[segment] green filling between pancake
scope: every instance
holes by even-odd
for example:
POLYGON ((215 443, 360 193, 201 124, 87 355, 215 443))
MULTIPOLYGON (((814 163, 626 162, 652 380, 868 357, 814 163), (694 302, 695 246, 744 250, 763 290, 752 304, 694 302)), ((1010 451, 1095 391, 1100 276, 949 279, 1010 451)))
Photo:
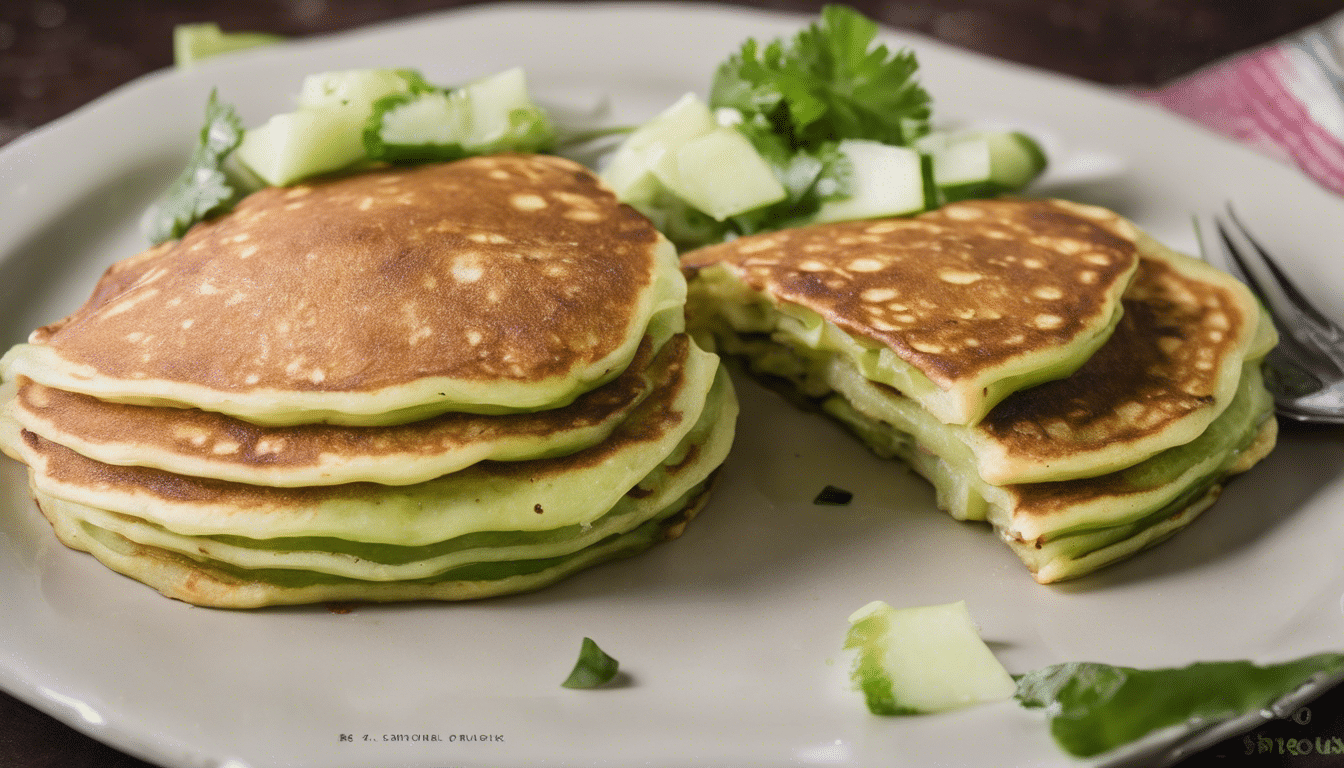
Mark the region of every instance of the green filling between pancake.
MULTIPOLYGON (((219 578, 290 589, 322 585, 342 585, 354 588, 365 587, 374 590, 381 586, 438 584, 446 582, 490 582, 529 576, 541 576, 535 587, 593 563, 595 553, 607 553, 613 550, 635 552, 653 544, 657 539, 664 519, 682 510, 707 489, 703 483, 630 530, 611 533, 575 551, 553 556, 493 561, 487 560, 456 566, 429 576, 381 581, 294 568, 245 568, 221 561, 191 558, 172 549, 158 548, 161 556, 179 556, 183 562, 219 578)), ((60 514, 67 514, 105 547, 116 548, 117 540, 152 548, 82 519, 57 503, 60 514)), ((355 592, 350 592, 347 597, 354 600, 355 592)))
MULTIPOLYGON (((768 296, 752 289, 720 263, 700 269, 688 289, 687 314, 695 319, 697 338, 707 344, 707 338, 723 339, 770 336, 781 341, 788 348, 842 358, 867 379, 895 388, 930 413, 946 410, 940 403, 950 396, 916 367, 901 359, 894 351, 869 340, 857 338, 808 308, 788 302, 773 303, 768 296)), ((1066 347, 1039 351, 1031 357, 1031 365, 1000 372, 999 378, 975 385, 977 406, 969 422, 973 423, 1012 393, 1043 382, 1066 377, 1083 365, 1110 337, 1123 315, 1118 300, 1104 325, 1066 347)), ((763 372, 777 373, 769 369, 789 364, 787 352, 780 360, 752 356, 753 361, 763 372)), ((823 394, 805 380, 790 376, 803 383, 802 391, 811 397, 823 394)), ((741 350, 725 348, 729 354, 741 354, 741 350)))
MULTIPOLYGON (((264 574, 284 569, 317 572, 356 579, 378 581, 435 579, 470 566, 564 557, 683 507, 711 472, 724 460, 732 441, 737 405, 725 373, 719 375, 697 423, 667 458, 622 497, 611 509, 590 523, 567 525, 540 531, 481 531, 422 546, 396 546, 325 537, 289 537, 262 539, 226 535, 184 536, 135 518, 43 496, 43 506, 143 545, 173 551, 216 566, 247 569, 250 578, 273 582, 278 579, 264 574)), ((457 511, 447 507, 436 512, 450 516, 457 511)))
POLYGON ((1091 477, 1122 469, 1170 447, 1189 442, 1201 434, 1236 395, 1243 361, 1262 357, 1278 341, 1272 326, 1242 287, 1225 274, 1142 237, 1144 257, 1126 297, 1129 314, 1116 313, 1098 345, 1025 378, 1003 380, 1003 387, 1023 390, 993 396, 1000 405, 979 425, 948 424, 929 409, 924 391, 935 385, 926 378, 911 379, 899 366, 913 370, 888 349, 872 349, 814 313, 787 302, 777 304, 746 286, 719 264, 702 268, 690 285, 688 312, 696 338, 724 353, 746 359, 754 373, 787 379, 802 395, 816 400, 838 390, 868 417, 892 423, 938 454, 952 457, 989 483, 1000 485, 1091 477))
POLYGON ((520 461, 569 455, 605 441, 651 391, 656 377, 684 350, 680 342, 656 348, 649 337, 631 367, 610 384, 586 393, 565 409, 492 416, 451 413, 406 425, 375 427, 352 427, 324 424, 269 428, 198 409, 159 408, 108 403, 83 395, 62 392, 28 381, 13 398, 4 398, 11 415, 24 429, 103 464, 149 467, 176 474, 257 485, 291 487, 367 482, 401 486, 426 481, 484 461, 520 461))
MULTIPOLYGON (((693 424, 655 468, 622 495, 616 504, 590 521, 549 530, 481 532, 426 546, 400 547, 313 537, 260 540, 227 536, 195 537, 178 535, 149 524, 35 492, 41 506, 63 543, 89 552, 107 566, 172 596, 202 605, 236 608, 342 600, 474 599, 541 588, 582 569, 613 558, 635 554, 664 539, 674 538, 704 502, 712 474, 725 458, 733 440, 738 404, 725 370, 714 365, 711 388, 693 424), (262 565, 247 568, 238 562, 262 565)), ((426 514, 452 516, 453 508, 426 510, 426 514)), ((600 494, 590 494, 590 501, 600 504, 600 494)))
MULTIPOLYGON (((739 334, 720 325, 714 336, 721 351, 745 359, 752 373, 780 386, 796 399, 815 404, 849 428, 879 456, 903 459, 934 485, 939 506, 958 520, 988 520, 1043 582, 1076 577, 1159 541, 1195 518, 1202 504, 1272 417, 1273 403, 1263 385, 1259 358, 1243 364, 1236 393, 1226 407, 1193 441, 1169 448, 1130 466, 1088 478, 1013 485, 993 485, 980 478, 974 451, 967 443, 967 427, 940 423, 914 401, 865 378, 846 357, 792 344, 793 339, 759 333, 739 334)), ((1266 345, 1256 342, 1252 350, 1262 353, 1266 345)))
POLYGON ((90 552, 108 567, 143 582, 169 596, 205 606, 240 609, 331 601, 467 600, 524 592, 548 586, 578 571, 609 560, 637 554, 661 540, 674 537, 685 520, 693 516, 705 499, 702 493, 683 508, 670 511, 665 517, 648 521, 628 533, 615 535, 568 556, 520 564, 510 563, 458 573, 456 580, 443 577, 428 580, 378 583, 309 574, 299 571, 276 571, 278 582, 252 580, 253 572, 237 576, 216 565, 204 566, 175 553, 139 546, 118 535, 55 514, 49 517, 61 540, 70 547, 90 552))
POLYGON ((1016 486, 993 486, 982 482, 964 467, 923 447, 911 435, 862 414, 840 396, 832 396, 822 404, 825 411, 847 426, 879 455, 903 459, 935 486, 940 506, 959 519, 986 519, 1043 583, 1078 577, 1159 541, 1193 520, 1215 497, 1217 488, 1271 423, 1274 404, 1264 389, 1258 361, 1246 364, 1241 386, 1233 402, 1200 437, 1188 444, 1172 448, 1127 469, 1093 478, 1016 486))
POLYGON ((147 520, 184 535, 235 535, 253 538, 316 536, 407 546, 431 544, 474 532, 503 530, 540 531, 593 522, 673 452, 699 420, 716 379, 723 379, 717 357, 687 341, 688 355, 666 390, 651 393, 607 442, 570 456, 527 462, 487 462, 420 484, 394 487, 364 484, 296 489, 275 489, 185 478, 151 470, 102 466, 57 447, 36 445, 23 459, 33 468, 35 487, 50 496, 147 520))

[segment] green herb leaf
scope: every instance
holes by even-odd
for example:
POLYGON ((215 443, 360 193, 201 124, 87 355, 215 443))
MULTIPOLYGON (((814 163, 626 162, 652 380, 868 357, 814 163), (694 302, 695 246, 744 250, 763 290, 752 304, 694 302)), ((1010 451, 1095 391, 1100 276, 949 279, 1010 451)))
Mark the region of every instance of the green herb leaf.
POLYGON ((1276 701, 1300 688, 1317 675, 1334 676, 1344 673, 1344 654, 1330 653, 1263 667, 1244 661, 1198 663, 1184 668, 1145 670, 1081 662, 1061 664, 1028 673, 1018 680, 1016 697, 1024 707, 1045 708, 1053 737, 1064 750, 1078 757, 1093 757, 1129 743, 1159 729, 1186 723, 1211 724, 1271 706, 1276 701))
POLYGON ((834 5, 823 8, 820 21, 801 32, 787 45, 777 40, 761 48, 757 42, 749 39, 738 53, 723 63, 716 72, 710 98, 711 107, 737 109, 749 123, 759 117, 767 121, 792 149, 815 149, 826 143, 844 138, 869 139, 902 146, 927 131, 931 100, 927 92, 912 79, 918 65, 911 51, 890 52, 885 45, 874 45, 878 25, 852 9, 834 5))
POLYGON ((590 638, 584 637, 582 643, 579 658, 569 676, 561 685, 566 688, 583 689, 599 687, 609 682, 616 676, 618 669, 618 661, 605 653, 590 638))
POLYGON ((426 80, 418 69, 410 68, 399 68, 394 71, 407 82, 408 88, 410 93, 423 93, 444 90, 426 80))
POLYGON ((218 101, 213 90, 206 105, 205 124, 200 132, 199 141, 186 167, 164 194, 149 208, 141 222, 142 229, 153 245, 182 236, 191 225, 231 206, 244 192, 245 183, 225 170, 226 160, 242 141, 244 130, 242 122, 233 107, 218 101))

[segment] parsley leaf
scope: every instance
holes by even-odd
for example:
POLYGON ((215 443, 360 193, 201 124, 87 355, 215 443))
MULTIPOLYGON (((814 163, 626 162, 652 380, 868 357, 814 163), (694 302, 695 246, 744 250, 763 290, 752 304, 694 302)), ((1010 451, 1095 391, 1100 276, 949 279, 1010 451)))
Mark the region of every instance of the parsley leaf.
POLYGON ((901 146, 927 132, 931 98, 913 78, 918 63, 910 50, 891 53, 885 45, 874 45, 878 28, 874 22, 850 8, 834 5, 823 8, 820 21, 803 30, 788 44, 777 40, 761 48, 755 40, 746 41, 739 52, 724 62, 716 72, 710 96, 711 107, 737 109, 749 125, 763 120, 794 150, 816 150, 825 143, 845 138, 874 140, 901 146))
POLYGON ((583 637, 579 658, 567 679, 562 683, 562 687, 582 689, 599 687, 614 679, 618 670, 618 662, 599 648, 589 637, 583 637))
POLYGON ((847 199, 852 193, 853 166, 838 144, 843 139, 861 139, 903 146, 929 131, 930 95, 913 79, 918 63, 910 51, 893 52, 876 41, 878 25, 848 6, 825 6, 818 21, 788 40, 776 40, 763 45, 750 38, 716 70, 709 101, 711 108, 726 110, 739 116, 736 126, 766 161, 785 188, 788 196, 780 202, 730 218, 727 223, 732 234, 743 235, 809 223, 825 202, 847 199))
POLYGON ((1062 663, 1028 673, 1018 678, 1016 698, 1024 708, 1044 708, 1055 741, 1072 756, 1093 757, 1137 740, 1157 730, 1183 725, 1196 730, 1258 710, 1266 710, 1313 679, 1338 679, 1344 672, 1344 654, 1327 653, 1283 663, 1259 666, 1246 661, 1206 662, 1179 668, 1144 670, 1093 663, 1062 663))
POLYGON ((228 207, 243 195, 242 184, 224 170, 225 161, 241 142, 244 132, 242 121, 233 107, 218 101, 216 93, 212 91, 206 106, 204 127, 200 131, 199 141, 186 167, 179 176, 148 210, 141 221, 141 228, 154 245, 182 236, 190 226, 228 207))

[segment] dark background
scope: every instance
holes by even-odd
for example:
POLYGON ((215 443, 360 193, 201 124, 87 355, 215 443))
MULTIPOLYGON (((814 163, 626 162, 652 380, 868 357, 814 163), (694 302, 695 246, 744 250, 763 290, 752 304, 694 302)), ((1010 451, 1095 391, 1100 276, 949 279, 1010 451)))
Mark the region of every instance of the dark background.
MULTIPOLYGON (((913 30, 954 45, 1105 84, 1155 87, 1221 58, 1303 28, 1344 9, 1344 0, 929 0, 922 2, 850 0, 850 4, 887 26, 913 30)), ((468 3, 437 0, 0 0, 0 145, 62 115, 140 75, 172 64, 171 32, 175 24, 213 20, 227 31, 269 31, 299 38, 468 3)), ((1183 762, 1181 768, 1248 766, 1307 768, 1344 767, 1344 755, 1317 755, 1314 745, 1344 738, 1344 688, 1325 695, 1292 718, 1275 721, 1246 736, 1233 738, 1183 762), (1311 755, 1300 756, 1302 739, 1312 743, 1311 755)), ((0 692, 0 768, 145 768, 150 765, 112 750, 0 692)), ((784 10, 816 11, 822 3, 803 0, 756 0, 740 4, 784 10)))
MULTIPOLYGON (((1157 85, 1221 57, 1302 28, 1344 8, 1344 0, 926 0, 922 2, 851 0, 852 5, 889 26, 915 30, 952 44, 1112 85, 1157 85)), ((0 144, 63 114, 141 74, 172 64, 171 34, 174 24, 214 20, 227 30, 263 30, 294 36, 319 34, 466 3, 447 0, 0 0, 0 144)), ((779 9, 813 11, 822 4, 805 0, 757 0, 743 4, 779 9)))

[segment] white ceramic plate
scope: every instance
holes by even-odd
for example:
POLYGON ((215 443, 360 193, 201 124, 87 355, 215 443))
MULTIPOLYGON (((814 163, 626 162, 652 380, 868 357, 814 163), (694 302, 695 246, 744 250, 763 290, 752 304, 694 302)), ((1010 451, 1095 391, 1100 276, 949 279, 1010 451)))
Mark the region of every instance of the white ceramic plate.
MULTIPOLYGON (((536 594, 477 603, 361 607, 342 615, 322 607, 237 613, 193 608, 167 599, 59 545, 27 499, 22 469, 6 460, 0 472, 0 687, 118 748, 169 766, 517 766, 1066 765, 1037 715, 1006 703, 935 717, 877 719, 847 687, 841 645, 849 612, 874 599, 913 606, 965 599, 998 656, 1013 673, 1072 659, 1156 667, 1229 657, 1273 661, 1341 647, 1344 543, 1344 440, 1340 432, 1288 433, 1271 458, 1231 486, 1217 506, 1176 539, 1090 579, 1041 588, 984 526, 955 523, 934 508, 930 488, 897 465, 877 460, 827 421, 794 411, 752 385, 744 385, 740 436, 714 502, 680 540, 536 594), (629 678, 612 690, 572 691, 560 687, 586 634, 619 659, 629 678), (854 491, 846 507, 813 507, 812 498, 828 483, 854 491)), ((791 35, 803 19, 720 6, 489 6, 216 60, 190 71, 153 74, 0 151, 0 289, 4 345, 79 305, 104 266, 143 247, 135 219, 182 164, 212 87, 253 123, 285 108, 305 73, 358 66, 414 66, 435 82, 452 82, 522 64, 542 97, 582 107, 609 96, 619 122, 645 118, 688 90, 706 91, 714 65, 746 38, 791 35)), ((1177 247, 1194 247, 1188 216, 1230 199, 1339 315, 1344 292, 1337 247, 1344 239, 1344 206, 1296 173, 1112 92, 893 34, 916 49, 940 115, 1025 126, 1044 136, 1058 163, 1044 190, 1119 209, 1177 247)))

